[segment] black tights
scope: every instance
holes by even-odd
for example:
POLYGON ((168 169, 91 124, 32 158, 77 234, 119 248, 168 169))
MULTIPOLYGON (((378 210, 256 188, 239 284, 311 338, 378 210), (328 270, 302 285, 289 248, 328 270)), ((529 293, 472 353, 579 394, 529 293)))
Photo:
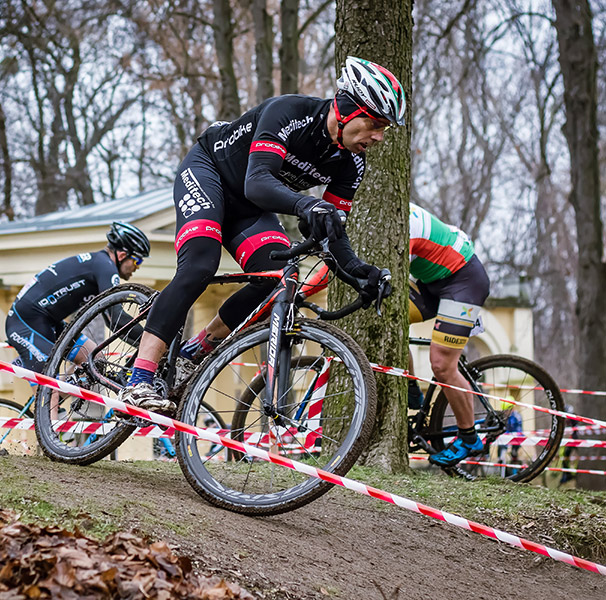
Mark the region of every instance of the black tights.
MULTIPOLYGON (((205 290, 218 268, 221 255, 221 244, 214 239, 203 237, 189 239, 178 252, 177 270, 173 279, 154 302, 145 330, 155 335, 168 345, 183 325, 188 311, 197 299, 205 290)), ((249 283, 227 299, 219 310, 219 316, 231 331, 238 326, 271 291, 276 285, 276 279, 271 279, 266 283, 249 283)), ((272 250, 285 250, 284 244, 270 243, 258 248, 248 259, 245 266, 245 272, 252 272, 281 269, 284 265, 284 261, 275 261, 268 258, 272 250)))

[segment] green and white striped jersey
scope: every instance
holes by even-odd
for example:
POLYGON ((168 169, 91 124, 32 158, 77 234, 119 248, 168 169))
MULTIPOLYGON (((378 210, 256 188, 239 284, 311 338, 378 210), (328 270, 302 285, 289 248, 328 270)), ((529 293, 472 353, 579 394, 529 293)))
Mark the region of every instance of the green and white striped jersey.
POLYGON ((428 283, 448 277, 464 266, 474 254, 474 245, 465 233, 456 227, 444 223, 426 210, 410 202, 410 271, 412 276, 424 283, 428 283))

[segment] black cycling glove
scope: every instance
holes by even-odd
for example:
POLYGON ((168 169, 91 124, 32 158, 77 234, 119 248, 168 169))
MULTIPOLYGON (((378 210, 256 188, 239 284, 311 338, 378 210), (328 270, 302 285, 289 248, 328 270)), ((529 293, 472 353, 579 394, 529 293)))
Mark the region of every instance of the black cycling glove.
POLYGON ((343 237, 343 225, 339 214, 335 206, 325 201, 311 197, 299 200, 295 207, 296 215, 300 218, 304 219, 309 225, 312 235, 317 242, 327 237, 331 243, 343 237))
MULTIPOLYGON (((379 285, 381 278, 381 271, 378 267, 362 262, 361 262, 349 270, 349 274, 358 279, 367 280, 364 284, 361 285, 360 293, 364 296, 366 300, 373 300, 377 298, 379 291, 379 285)), ((391 293, 391 286, 388 281, 384 284, 383 297, 388 297, 391 293)))

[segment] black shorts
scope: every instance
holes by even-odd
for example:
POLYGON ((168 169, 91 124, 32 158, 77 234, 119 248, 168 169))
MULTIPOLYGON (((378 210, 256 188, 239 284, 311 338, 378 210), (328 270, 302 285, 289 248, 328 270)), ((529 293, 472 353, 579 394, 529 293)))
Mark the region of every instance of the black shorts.
POLYGON ((38 372, 42 372, 45 364, 56 341, 64 328, 64 323, 54 323, 40 315, 26 313, 22 315, 14 305, 9 310, 5 325, 7 338, 9 342, 17 351, 25 368, 38 372))
POLYGON ((466 265, 450 276, 430 283, 410 282, 409 299, 409 307, 410 323, 417 323, 437 316, 431 340, 440 345, 453 348, 463 348, 478 317, 480 310, 489 294, 490 282, 487 274, 480 260, 474 255, 466 265))
POLYGON ((188 240, 198 237, 204 237, 216 240, 222 244, 244 270, 252 255, 262 246, 274 244, 289 247, 290 241, 276 214, 253 208, 246 214, 233 214, 225 198, 224 184, 214 164, 202 146, 195 144, 180 166, 174 185, 174 194, 176 213, 176 234, 175 247, 177 254, 188 240))

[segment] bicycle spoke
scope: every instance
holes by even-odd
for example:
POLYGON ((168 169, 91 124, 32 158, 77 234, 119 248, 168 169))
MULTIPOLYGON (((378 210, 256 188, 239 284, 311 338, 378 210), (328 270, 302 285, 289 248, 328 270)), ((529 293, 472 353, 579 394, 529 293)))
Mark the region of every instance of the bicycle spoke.
MULTIPOLYGON (((477 476, 495 475, 518 481, 528 481, 540 473, 547 465, 557 450, 563 432, 563 419, 531 408, 515 406, 506 400, 512 400, 533 406, 558 410, 563 410, 563 402, 557 386, 550 376, 535 363, 519 357, 504 355, 498 355, 477 360, 473 366, 478 376, 476 385, 485 396, 474 396, 474 420, 476 429, 489 447, 486 453, 463 466, 468 471, 477 476)), ((430 428, 438 450, 453 439, 457 431, 456 420, 442 393, 432 409, 430 428)))
MULTIPOLYGON (((289 365, 278 364, 277 370, 288 368, 288 378, 283 372, 284 386, 278 414, 266 410, 266 352, 268 329, 265 325, 246 330, 233 339, 214 360, 210 357, 192 385, 180 411, 180 416, 188 423, 191 407, 202 398, 222 412, 232 411, 230 438, 273 453, 338 472, 353 463, 372 427, 369 410, 374 412, 374 382, 371 371, 366 372, 367 361, 361 352, 355 353, 341 341, 343 334, 331 326, 305 322, 307 328, 290 339, 292 356, 289 365), (370 395, 371 407, 366 404, 370 395)), ((217 504, 243 512, 271 514, 308 501, 326 490, 328 486, 299 472, 233 451, 229 452, 229 462, 204 459, 204 443, 185 435, 180 435, 177 449, 180 463, 189 481, 200 494, 217 504)))

